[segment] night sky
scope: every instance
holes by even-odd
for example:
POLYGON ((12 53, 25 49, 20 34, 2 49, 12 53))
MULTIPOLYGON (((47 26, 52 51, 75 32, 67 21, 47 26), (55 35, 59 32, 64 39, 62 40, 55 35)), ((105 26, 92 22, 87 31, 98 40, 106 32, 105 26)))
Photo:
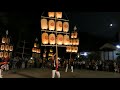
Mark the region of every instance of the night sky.
MULTIPOLYGON (((72 31, 74 26, 76 25, 78 29, 79 33, 80 42, 80 46, 79 50, 94 50, 102 45, 106 42, 117 42, 117 38, 116 35, 120 30, 120 12, 81 12, 77 11, 73 12, 68 10, 64 13, 70 21, 70 31, 72 31), (112 22, 113 26, 111 27, 109 26, 112 22)), ((40 43, 41 32, 40 34, 40 20, 41 14, 45 11, 39 11, 37 12, 18 12, 0 13, 0 19, 1 27, 3 28, 4 26, 4 29, 2 29, 1 30, 1 35, 3 34, 5 29, 7 29, 8 29, 11 36, 12 40, 13 41, 15 45, 20 44, 17 42, 24 40, 24 39, 28 42, 30 42, 30 46, 31 48, 36 37, 37 37, 40 43), (8 28, 9 25, 9 30, 8 28)), ((47 12, 47 11, 44 12, 48 13, 47 12)))

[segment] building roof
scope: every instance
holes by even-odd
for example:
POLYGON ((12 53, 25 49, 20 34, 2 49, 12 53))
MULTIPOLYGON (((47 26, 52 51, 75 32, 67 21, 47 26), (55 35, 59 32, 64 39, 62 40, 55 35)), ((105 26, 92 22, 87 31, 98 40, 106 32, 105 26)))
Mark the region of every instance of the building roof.
POLYGON ((103 50, 108 50, 113 51, 111 50, 116 50, 116 48, 113 44, 107 43, 106 43, 98 49, 103 50))

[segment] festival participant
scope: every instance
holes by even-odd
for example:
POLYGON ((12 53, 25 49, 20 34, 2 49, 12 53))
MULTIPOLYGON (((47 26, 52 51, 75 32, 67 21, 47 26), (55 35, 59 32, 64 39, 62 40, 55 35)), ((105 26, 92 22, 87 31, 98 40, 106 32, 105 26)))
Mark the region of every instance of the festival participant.
POLYGON ((59 70, 58 65, 56 62, 55 55, 57 54, 54 54, 54 56, 53 54, 51 58, 52 62, 52 78, 55 78, 55 72, 57 76, 59 78, 60 78, 60 74, 59 70))

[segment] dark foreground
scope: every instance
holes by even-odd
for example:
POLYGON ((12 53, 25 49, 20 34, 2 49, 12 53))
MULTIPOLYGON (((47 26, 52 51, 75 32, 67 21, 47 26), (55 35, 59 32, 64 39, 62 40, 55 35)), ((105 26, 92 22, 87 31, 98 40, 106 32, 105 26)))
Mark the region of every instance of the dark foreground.
MULTIPOLYGON (((15 70, 11 70, 7 72, 5 70, 3 73, 3 78, 51 78, 51 69, 41 69, 33 68, 31 69, 27 69, 15 70)), ((64 72, 64 70, 61 70, 60 72, 61 74, 61 78, 120 78, 120 73, 109 72, 101 71, 96 71, 82 70, 74 70, 73 74, 71 71, 70 73, 70 69, 68 72, 64 72)))

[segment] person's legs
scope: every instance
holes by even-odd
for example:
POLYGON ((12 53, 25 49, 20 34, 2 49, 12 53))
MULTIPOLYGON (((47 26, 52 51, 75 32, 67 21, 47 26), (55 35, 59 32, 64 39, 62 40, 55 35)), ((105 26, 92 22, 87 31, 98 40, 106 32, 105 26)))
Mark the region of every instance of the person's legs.
POLYGON ((56 70, 52 70, 52 78, 55 78, 55 74, 56 70))
POLYGON ((73 66, 71 66, 71 72, 73 72, 73 66))
POLYGON ((68 64, 67 63, 65 72, 67 72, 68 68, 68 64))
POLYGON ((56 74, 59 79, 60 77, 60 72, 58 71, 56 71, 56 74))
POLYGON ((2 78, 2 69, 0 69, 0 78, 2 78))

